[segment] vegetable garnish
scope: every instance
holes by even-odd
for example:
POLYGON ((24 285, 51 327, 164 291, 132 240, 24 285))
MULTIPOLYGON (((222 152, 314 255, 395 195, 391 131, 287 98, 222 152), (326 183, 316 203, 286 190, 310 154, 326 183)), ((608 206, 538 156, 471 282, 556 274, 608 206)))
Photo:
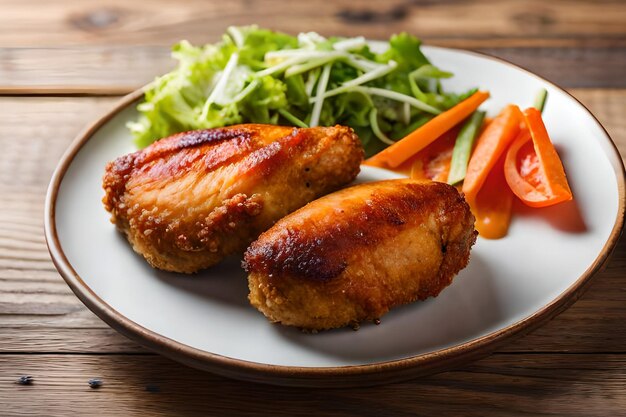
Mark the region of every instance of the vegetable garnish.
POLYGON ((480 236, 490 239, 499 239, 507 235, 512 215, 512 205, 514 197, 505 179, 503 168, 505 155, 502 155, 496 162, 492 170, 488 174, 482 187, 473 201, 470 205, 476 220, 475 226, 480 236))
POLYGON ((144 100, 138 106, 140 120, 128 124, 138 146, 143 148, 158 139, 181 131, 218 127, 246 122, 291 125, 301 127, 343 124, 353 128, 362 141, 368 156, 374 154, 429 120, 467 98, 474 90, 460 95, 442 92, 438 81, 452 75, 433 66, 420 50, 421 40, 405 33, 392 36, 387 50, 381 53, 372 52, 364 38, 326 38, 314 33, 304 33, 294 36, 250 26, 246 27, 230 27, 221 42, 198 47, 183 41, 173 47, 173 57, 180 62, 175 70, 157 79, 146 87, 144 100))
POLYGON ((523 118, 521 112, 517 106, 513 105, 508 105, 489 125, 480 136, 477 141, 476 147, 470 159, 462 189, 468 202, 472 205, 477 195, 484 183, 488 175, 500 157, 506 150, 508 146, 517 136, 520 130, 520 124, 523 118))
POLYGON ((453 151, 449 174, 447 178, 447 182, 453 185, 461 181, 465 178, 467 167, 474 144, 476 138, 481 128, 485 115, 485 111, 475 111, 465 123, 461 129, 456 140, 453 151))
POLYGON ((547 91, 544 87, 538 91, 538 92, 535 98, 535 100, 533 106, 541 112, 543 111, 547 98, 547 91))
POLYGON ((414 178, 445 182, 460 187, 476 219, 475 227, 483 238, 496 239, 506 236, 512 217, 513 202, 515 195, 527 205, 534 207, 544 207, 573 199, 560 158, 548 136, 541 114, 546 101, 547 91, 543 88, 536 96, 534 107, 521 112, 518 106, 512 104, 505 107, 495 119, 485 118, 485 112, 476 109, 488 97, 488 93, 478 92, 456 106, 428 121, 418 120, 414 131, 401 140, 367 160, 366 164, 394 170, 414 178))
POLYGON ((539 110, 535 108, 529 108, 524 111, 524 119, 527 129, 522 130, 507 152, 504 170, 507 182, 513 192, 522 202, 532 207, 544 207, 571 200, 572 194, 562 164, 556 151, 550 140, 539 110))
POLYGON ((457 126, 444 134, 401 165, 400 169, 406 166, 405 172, 413 179, 419 179, 446 182, 450 171, 450 167, 454 145, 461 126, 457 126))
POLYGON ((375 166, 386 168, 396 168, 412 156, 427 146, 447 131, 465 119, 481 105, 489 96, 489 92, 477 91, 468 98, 464 100, 455 106, 435 117, 425 124, 394 144, 365 161, 365 164, 375 166))

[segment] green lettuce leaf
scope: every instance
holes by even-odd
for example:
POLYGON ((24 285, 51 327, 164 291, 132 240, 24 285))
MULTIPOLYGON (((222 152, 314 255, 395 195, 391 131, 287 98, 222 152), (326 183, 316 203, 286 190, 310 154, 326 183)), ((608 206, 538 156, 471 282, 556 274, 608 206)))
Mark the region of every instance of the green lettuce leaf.
POLYGON ((175 70, 156 79, 146 88, 143 101, 137 106, 139 118, 127 124, 137 145, 142 148, 159 139, 181 131, 215 127, 248 122, 306 126, 319 119, 319 125, 344 124, 355 128, 365 147, 368 156, 407 134, 439 113, 455 105, 476 90, 454 93, 442 91, 440 80, 452 75, 432 65, 422 52, 420 39, 406 33, 391 36, 387 51, 375 53, 362 38, 324 38, 314 32, 294 36, 253 26, 229 28, 220 42, 197 47, 184 40, 173 47, 172 56, 179 62, 175 70), (320 83, 322 66, 331 65, 326 86, 320 83), (321 105, 315 105, 315 101, 322 101, 321 105))

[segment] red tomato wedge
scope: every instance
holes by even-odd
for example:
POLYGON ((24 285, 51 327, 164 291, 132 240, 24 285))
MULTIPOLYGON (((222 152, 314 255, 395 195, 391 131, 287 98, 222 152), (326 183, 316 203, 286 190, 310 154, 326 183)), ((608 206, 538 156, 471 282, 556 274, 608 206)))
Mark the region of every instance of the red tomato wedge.
POLYGON ((504 167, 504 172, 507 183, 514 194, 527 205, 533 207, 544 207, 549 206, 572 199, 572 193, 567 180, 562 163, 549 137, 539 111, 534 108, 528 108, 523 112, 526 128, 521 131, 507 152, 504 167))
POLYGON ((405 163, 402 165, 407 167, 406 171, 411 178, 416 179, 430 180, 442 182, 446 182, 448 177, 455 141, 461 126, 456 126, 444 134, 439 138, 425 148, 420 151, 405 163))

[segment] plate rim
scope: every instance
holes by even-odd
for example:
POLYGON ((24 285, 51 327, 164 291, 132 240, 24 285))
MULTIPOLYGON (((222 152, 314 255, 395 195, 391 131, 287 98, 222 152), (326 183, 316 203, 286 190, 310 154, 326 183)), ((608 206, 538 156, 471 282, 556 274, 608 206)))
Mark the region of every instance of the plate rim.
POLYGON ((366 386, 399 381, 443 371, 480 357, 487 355, 515 336, 520 336, 540 326, 566 309, 580 297, 588 287, 592 278, 608 261, 621 235, 624 224, 626 200, 626 173, 620 153, 614 141, 604 127, 587 107, 565 89, 522 67, 505 60, 479 51, 425 45, 424 49, 438 49, 492 60, 521 71, 564 93, 580 105, 604 133, 609 143, 609 152, 605 152, 616 176, 618 193, 618 209, 614 225, 604 246, 592 263, 571 285, 551 301, 530 315, 512 324, 480 337, 447 348, 399 359, 368 364, 330 367, 309 367, 266 364, 228 357, 189 346, 152 331, 131 320, 113 308, 95 293, 80 277, 67 258, 58 237, 55 218, 56 203, 60 186, 67 171, 77 154, 100 128, 143 96, 145 86, 123 97, 107 112, 89 125, 76 136, 62 156, 52 176, 46 193, 44 213, 44 229, 46 241, 51 258, 57 270, 74 293, 88 308, 111 327, 137 343, 169 358, 193 367, 236 379, 287 386, 330 387, 366 386))

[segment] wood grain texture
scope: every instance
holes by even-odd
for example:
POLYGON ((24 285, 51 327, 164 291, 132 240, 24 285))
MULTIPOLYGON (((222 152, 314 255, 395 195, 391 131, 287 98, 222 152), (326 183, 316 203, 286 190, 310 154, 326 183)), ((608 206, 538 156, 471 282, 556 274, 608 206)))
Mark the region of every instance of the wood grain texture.
POLYGON ((210 2, 200 0, 186 1, 184 7, 161 0, 124 1, 120 0, 47 2, 36 0, 4 0, 0 26, 0 94, 86 94, 107 95, 128 93, 174 67, 169 55, 170 46, 184 38, 198 44, 218 41, 229 25, 256 24, 294 34, 303 31, 317 31, 325 35, 365 35, 373 39, 387 39, 391 34, 406 31, 421 37, 427 44, 479 50, 511 61, 566 87, 626 87, 626 24, 626 3, 608 0, 592 2, 579 0, 506 2, 491 0, 462 1, 394 0, 375 5, 365 0, 356 0, 291 2, 287 8, 282 0, 210 2))
POLYGON ((185 1, 184 7, 175 2, 160 0, 145 0, 133 2, 122 0, 67 0, 63 2, 43 2, 36 0, 3 0, 3 12, 0 16, 0 46, 21 47, 43 47, 65 45, 169 45, 184 38, 194 42, 212 42, 218 39, 229 25, 256 24, 293 33, 311 29, 324 34, 353 35, 366 33, 371 38, 386 38, 392 33, 404 30, 417 33, 429 42, 436 41, 442 44, 468 47, 486 39, 528 45, 541 38, 541 45, 564 46, 571 47, 573 43, 602 42, 609 46, 624 45, 626 32, 626 7, 623 2, 613 0, 591 1, 578 0, 506 2, 495 0, 456 1, 408 0, 392 0, 377 4, 366 0, 338 0, 330 2, 319 0, 291 2, 287 5, 281 0, 252 1, 246 0, 211 2, 200 0, 185 1))
MULTIPOLYGON (((0 94, 21 95, 26 94, 76 94, 107 95, 126 94, 152 81, 156 76, 166 73, 174 67, 175 63, 170 56, 170 44, 166 46, 72 46, 52 48, 0 48, 0 94)), ((475 49, 521 66, 564 87, 626 87, 626 47, 571 47, 505 47, 482 46, 475 49)))
POLYGON ((97 410, 108 415, 140 416, 144 417, 167 415, 187 416, 224 415, 240 416, 263 415, 371 416, 391 415, 398 416, 460 415, 469 416, 608 416, 626 408, 626 357, 622 355, 605 355, 540 354, 534 355, 496 354, 466 367, 427 378, 384 386, 354 389, 317 389, 281 388, 234 381, 191 369, 155 355, 138 356, 118 355, 95 356, 85 355, 0 355, 0 404, 4 404, 2 416, 44 415, 49 416, 65 416, 70 409, 75 415, 88 415, 97 410), (22 375, 31 375, 35 381, 29 387, 13 383, 22 375), (98 389, 89 389, 87 380, 100 377, 104 384, 98 389))

